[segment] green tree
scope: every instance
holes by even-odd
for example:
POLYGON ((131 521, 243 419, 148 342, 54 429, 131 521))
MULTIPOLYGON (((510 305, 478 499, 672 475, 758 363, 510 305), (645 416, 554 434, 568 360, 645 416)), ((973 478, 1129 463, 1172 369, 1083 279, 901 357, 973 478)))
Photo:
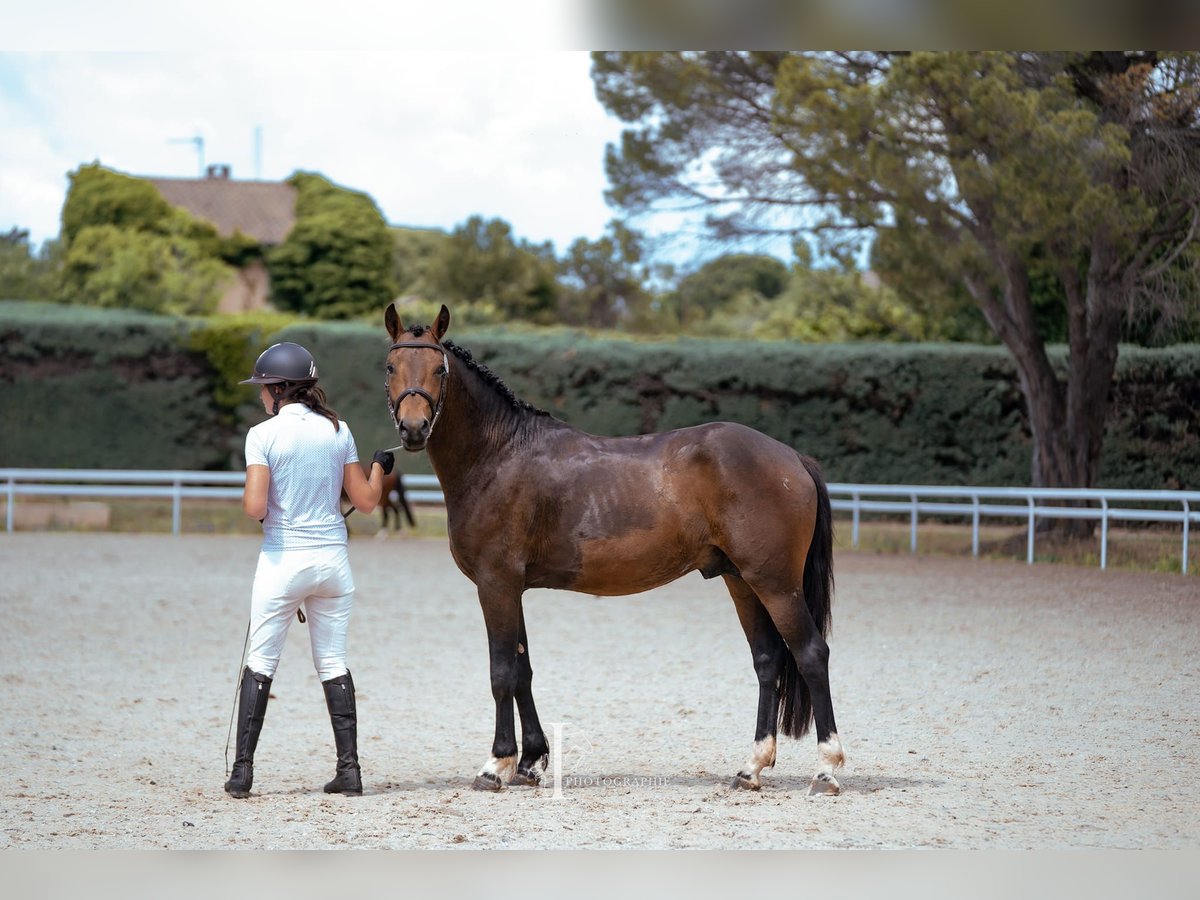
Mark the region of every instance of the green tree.
POLYGON ((551 324, 556 321, 559 287, 555 277, 557 264, 550 244, 537 245, 515 239, 510 224, 499 218, 486 220, 476 214, 454 229, 429 266, 428 275, 431 291, 445 302, 494 308, 503 318, 539 324, 551 324))
POLYGON ((205 314, 214 311, 222 289, 234 272, 220 260, 223 252, 238 241, 221 241, 214 227, 169 204, 151 183, 90 163, 69 174, 70 184, 62 213, 63 259, 57 297, 64 302, 115 308, 125 308, 175 314, 205 314))
POLYGON ((560 272, 564 285, 561 307, 561 319, 570 324, 601 328, 615 328, 624 323, 635 324, 645 315, 650 302, 639 266, 643 258, 642 235, 613 220, 604 234, 595 242, 580 238, 572 243, 560 263, 560 272))
POLYGON ((670 300, 677 309, 681 327, 686 329, 692 322, 712 315, 737 297, 747 295, 768 300, 779 296, 787 286, 790 277, 787 265, 773 256, 757 254, 727 254, 708 261, 695 271, 681 279, 670 300))
POLYGON ((782 294, 767 305, 766 313, 750 332, 757 337, 781 337, 810 342, 893 341, 917 341, 931 339, 927 319, 906 303, 887 285, 869 283, 862 273, 852 269, 813 269, 798 267, 782 294))
POLYGON ((222 245, 214 227, 193 217, 187 212, 168 203, 153 185, 147 181, 108 169, 96 163, 81 166, 68 175, 69 186, 62 213, 62 238, 68 248, 83 229, 93 226, 107 225, 125 230, 181 238, 196 242, 200 251, 209 256, 218 256, 222 245))
POLYGON ((430 272, 450 237, 442 230, 398 227, 392 229, 394 241, 393 264, 393 278, 397 286, 399 297, 414 296, 428 298, 432 293, 430 272))
POLYGON ((377 312, 394 298, 393 261, 394 241, 378 207, 368 195, 340 188, 318 174, 298 172, 287 180, 298 189, 295 224, 284 242, 265 255, 272 282, 272 300, 282 308, 322 318, 348 318, 377 312))
POLYGON ((39 300, 43 301, 52 299, 56 289, 56 270, 59 254, 59 242, 46 242, 40 251, 35 252, 30 244, 28 231, 14 227, 6 234, 0 233, 0 299, 39 300))
POLYGON ((801 258, 790 273, 785 269, 786 280, 776 293, 774 279, 770 283, 773 296, 767 297, 746 280, 731 281, 731 289, 720 293, 720 300, 707 315, 693 315, 687 329, 692 334, 717 337, 749 337, 768 340, 795 340, 813 343, 842 343, 860 341, 909 341, 928 340, 931 336, 926 318, 912 309, 891 288, 852 268, 813 269, 801 258))
POLYGON ((166 314, 201 315, 215 311, 223 287, 233 275, 232 270, 219 260, 204 252, 196 242, 178 236, 151 234, 112 225, 91 225, 75 233, 64 261, 60 298, 65 302, 110 308, 142 310, 166 314))
POLYGON ((718 234, 816 228, 829 250, 843 251, 876 233, 892 259, 904 257, 931 282, 940 277, 969 296, 1015 361, 1032 431, 1032 480, 1035 485, 1083 487, 1095 482, 1122 328, 1130 310, 1153 309, 1172 317, 1179 308, 1200 216, 1200 53, 1017 53, 1013 52, 885 53, 706 52, 702 53, 600 53, 593 55, 593 78, 600 101, 629 125, 606 159, 611 201, 634 213, 672 199, 710 205, 710 224, 718 234), (1052 362, 1033 290, 1041 282, 1043 300, 1057 302, 1067 341, 1065 371, 1052 362))

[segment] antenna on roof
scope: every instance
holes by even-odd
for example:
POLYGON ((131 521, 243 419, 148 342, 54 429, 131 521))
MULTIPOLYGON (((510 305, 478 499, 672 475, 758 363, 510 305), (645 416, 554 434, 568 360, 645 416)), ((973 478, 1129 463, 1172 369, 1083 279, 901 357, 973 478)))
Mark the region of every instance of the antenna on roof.
POLYGON ((190 143, 195 146, 198 154, 198 171, 199 177, 204 177, 205 172, 204 155, 204 139, 202 135, 198 134, 192 137, 168 139, 168 143, 176 144, 183 143, 190 143))

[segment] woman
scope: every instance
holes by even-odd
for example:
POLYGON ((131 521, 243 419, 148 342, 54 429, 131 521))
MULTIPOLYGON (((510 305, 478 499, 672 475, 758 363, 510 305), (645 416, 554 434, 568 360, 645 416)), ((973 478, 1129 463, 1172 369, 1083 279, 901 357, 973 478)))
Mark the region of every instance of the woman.
POLYGON ((240 682, 236 758, 225 792, 236 798, 248 797, 253 781, 253 757, 265 715, 271 685, 291 620, 304 604, 314 663, 323 686, 334 735, 337 757, 335 778, 323 787, 326 793, 362 795, 362 782, 358 760, 354 684, 345 662, 346 632, 355 590, 347 554, 347 529, 338 503, 342 489, 362 513, 370 513, 379 501, 383 478, 393 468, 394 456, 385 450, 375 453, 368 478, 361 469, 350 429, 327 404, 312 355, 297 343, 275 343, 258 357, 253 376, 240 383, 261 385, 260 398, 270 419, 250 429, 246 441, 246 476, 243 504, 246 514, 263 523, 264 538, 253 585, 247 659, 240 682))

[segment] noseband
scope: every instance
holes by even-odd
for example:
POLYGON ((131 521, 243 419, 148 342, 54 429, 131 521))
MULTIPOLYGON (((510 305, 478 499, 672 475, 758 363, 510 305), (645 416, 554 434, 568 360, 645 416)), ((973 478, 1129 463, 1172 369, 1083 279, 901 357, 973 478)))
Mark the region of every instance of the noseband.
POLYGON ((405 348, 431 349, 440 352, 443 358, 443 363, 439 377, 439 394, 436 401, 430 393, 419 387, 409 387, 402 391, 393 403, 390 393, 390 378, 385 379, 385 394, 393 423, 398 432, 400 427, 398 420, 399 408, 404 398, 410 395, 417 395, 426 400, 431 410, 430 426, 426 438, 432 434, 434 426, 443 408, 446 390, 446 381, 449 372, 448 357, 442 345, 416 341, 405 341, 392 344, 388 351, 405 348))

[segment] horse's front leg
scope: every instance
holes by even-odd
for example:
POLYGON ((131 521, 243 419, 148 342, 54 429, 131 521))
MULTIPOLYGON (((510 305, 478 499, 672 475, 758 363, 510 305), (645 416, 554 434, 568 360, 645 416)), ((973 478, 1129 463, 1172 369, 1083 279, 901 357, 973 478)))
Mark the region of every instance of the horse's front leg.
POLYGON ((496 708, 495 733, 491 756, 475 778, 473 788, 480 790, 498 791, 513 778, 517 768, 517 750, 513 706, 518 679, 518 647, 520 635, 520 587, 481 579, 478 591, 488 637, 491 685, 496 708))
POLYGON ((532 671, 526 627, 522 608, 520 615, 520 628, 517 655, 517 678, 515 692, 515 699, 522 726, 522 742, 520 759, 512 784, 540 785, 548 765, 549 749, 545 734, 540 724, 532 695, 532 671))

